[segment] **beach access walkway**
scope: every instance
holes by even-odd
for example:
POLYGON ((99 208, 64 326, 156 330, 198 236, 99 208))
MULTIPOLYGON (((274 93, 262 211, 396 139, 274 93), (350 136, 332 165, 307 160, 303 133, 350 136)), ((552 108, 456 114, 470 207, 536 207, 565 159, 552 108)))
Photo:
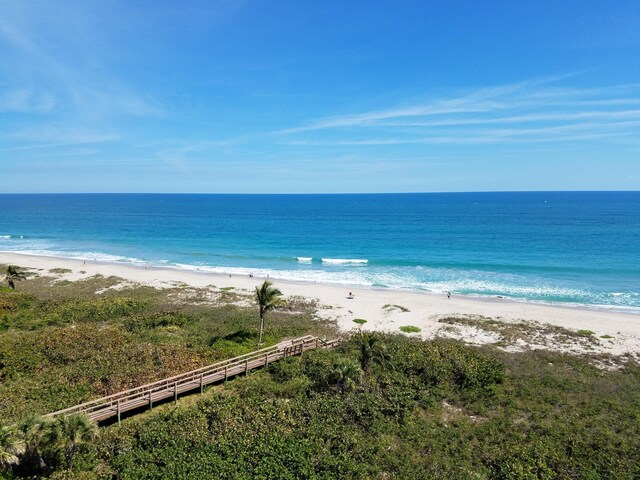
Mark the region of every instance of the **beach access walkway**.
POLYGON ((141 409, 145 407, 152 408, 154 404, 171 398, 176 402, 180 394, 198 392, 202 393, 205 386, 221 382, 264 366, 287 357, 301 355, 307 350, 332 348, 339 343, 339 339, 328 341, 309 335, 302 337, 285 341, 273 346, 261 349, 188 372, 77 405, 45 415, 49 418, 74 414, 86 414, 89 418, 98 422, 114 418, 119 422, 123 413, 141 409))

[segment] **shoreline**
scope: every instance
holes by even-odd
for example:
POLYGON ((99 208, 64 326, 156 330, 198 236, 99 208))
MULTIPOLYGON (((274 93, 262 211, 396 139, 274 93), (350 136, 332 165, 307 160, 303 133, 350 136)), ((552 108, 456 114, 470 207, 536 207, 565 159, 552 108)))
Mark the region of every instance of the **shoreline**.
MULTIPOLYGON (((440 294, 381 288, 295 281, 270 278, 287 296, 297 296, 317 300, 319 304, 319 316, 336 321, 341 330, 350 331, 358 326, 352 320, 359 318, 368 320, 362 329, 392 332, 399 332, 399 327, 411 325, 421 329, 419 336, 429 339, 439 333, 443 326, 439 320, 449 317, 490 318, 507 323, 533 322, 561 327, 575 331, 592 331, 596 337, 614 337, 600 350, 617 355, 640 353, 640 313, 575 306, 535 303, 503 298, 484 298, 455 295, 450 299, 440 294), (354 292, 355 298, 347 299, 349 291, 354 292), (406 312, 392 306, 402 306, 406 312)), ((59 257, 34 255, 11 252, 0 252, 0 263, 13 264, 26 268, 46 270, 45 276, 51 268, 67 268, 72 272, 54 276, 73 281, 98 275, 119 277, 126 281, 164 288, 182 284, 198 288, 222 288, 233 287, 251 294, 255 286, 264 281, 263 277, 253 277, 160 266, 143 266, 59 257)), ((491 336, 483 335, 475 328, 461 328, 459 337, 464 340, 471 336, 471 343, 489 343, 491 336)))
MULTIPOLYGON (((230 268, 229 272, 214 271, 208 266, 200 267, 196 265, 189 265, 187 269, 183 264, 167 265, 161 265, 144 262, 120 262, 116 261, 87 259, 57 255, 40 254, 25 252, 0 250, 0 263, 10 263, 1 259, 3 255, 16 256, 16 258, 54 259, 59 261, 80 262, 84 265, 101 265, 124 268, 143 269, 147 271, 162 271, 201 275, 208 275, 213 278, 220 278, 224 279, 230 275, 235 279, 245 277, 258 280, 266 280, 293 285, 321 285, 350 290, 365 290, 376 291, 382 294, 389 292, 408 293, 437 297, 446 296, 445 292, 437 292, 407 288, 391 287, 371 285, 280 278, 276 276, 269 277, 262 275, 256 275, 249 277, 247 273, 238 274, 235 270, 240 267, 214 267, 219 269, 230 268)), ((452 293, 452 297, 483 303, 510 303, 575 310, 583 310, 589 312, 607 312, 626 315, 637 315, 640 322, 640 307, 597 304, 588 304, 573 302, 555 302, 511 297, 504 295, 492 295, 452 293)), ((243 270, 249 271, 252 269, 243 267, 243 270)), ((272 270, 276 275, 279 270, 272 270)))

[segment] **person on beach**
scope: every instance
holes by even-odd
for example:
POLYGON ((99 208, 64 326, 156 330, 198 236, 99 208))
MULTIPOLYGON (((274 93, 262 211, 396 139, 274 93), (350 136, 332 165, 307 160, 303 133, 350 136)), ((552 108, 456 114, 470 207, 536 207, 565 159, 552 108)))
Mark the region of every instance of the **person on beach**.
POLYGON ((450 299, 451 298, 451 294, 448 290, 447 292, 447 298, 450 299))
POLYGON ((348 296, 346 297, 349 299, 354 299, 354 296, 352 292, 349 292, 348 296))

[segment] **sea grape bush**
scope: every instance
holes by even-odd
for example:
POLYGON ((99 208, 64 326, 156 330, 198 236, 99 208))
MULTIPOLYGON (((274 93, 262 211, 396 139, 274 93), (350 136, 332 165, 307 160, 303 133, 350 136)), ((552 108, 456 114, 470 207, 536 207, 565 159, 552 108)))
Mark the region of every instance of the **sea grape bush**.
MULTIPOLYGON (((301 357, 288 358, 178 402, 157 406, 154 410, 102 428, 98 436, 77 449, 71 468, 60 444, 42 445, 51 478, 105 479, 110 478, 298 478, 321 479, 345 478, 540 479, 600 478, 640 479, 640 368, 635 362, 607 359, 619 368, 606 370, 595 367, 592 359, 545 351, 506 353, 494 347, 479 348, 448 340, 424 341, 402 335, 386 335, 358 332, 331 351, 308 351, 301 357)), ((117 279, 94 278, 89 281, 48 285, 42 278, 23 280, 18 291, 0 290, 0 425, 18 424, 31 413, 44 413, 253 350, 258 340, 256 310, 222 302, 216 305, 178 301, 180 292, 138 288, 95 295, 95 291, 117 283, 117 279)), ((302 303, 294 310, 273 311, 266 330, 268 344, 309 333, 334 337, 335 327, 317 320, 302 303)), ((24 478, 44 472, 22 465, 2 468, 0 478, 24 478)))

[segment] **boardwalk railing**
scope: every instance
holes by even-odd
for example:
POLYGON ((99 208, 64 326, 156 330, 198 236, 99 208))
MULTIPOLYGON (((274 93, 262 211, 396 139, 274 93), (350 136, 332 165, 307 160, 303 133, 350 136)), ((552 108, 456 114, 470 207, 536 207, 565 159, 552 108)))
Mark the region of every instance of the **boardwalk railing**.
POLYGON ((204 386, 215 383, 264 366, 288 356, 301 355, 305 350, 320 348, 324 349, 331 348, 337 344, 339 340, 328 341, 308 335, 223 361, 182 374, 104 397, 51 413, 45 416, 49 418, 78 413, 84 413, 90 418, 97 421, 105 420, 115 416, 119 422, 122 413, 145 406, 153 407, 153 403, 173 397, 175 401, 180 394, 198 389, 202 392, 204 386))

